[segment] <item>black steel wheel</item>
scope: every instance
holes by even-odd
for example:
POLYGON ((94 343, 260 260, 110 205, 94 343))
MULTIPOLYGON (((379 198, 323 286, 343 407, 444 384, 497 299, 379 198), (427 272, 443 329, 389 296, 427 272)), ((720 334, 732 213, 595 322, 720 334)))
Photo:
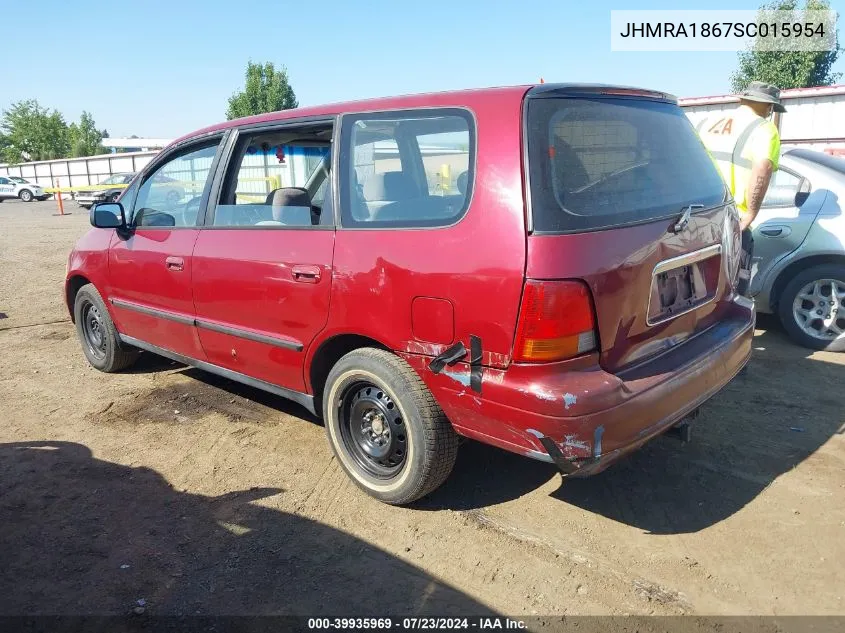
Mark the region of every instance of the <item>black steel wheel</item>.
POLYGON ((79 289, 74 300, 74 321, 84 354, 89 363, 98 370, 106 372, 116 372, 133 364, 138 357, 138 350, 122 343, 101 296, 93 284, 86 284, 79 289))
POLYGON ((406 361, 385 350, 361 347, 343 356, 330 371, 321 395, 323 416, 329 443, 341 466, 357 486, 372 496, 387 503, 398 505, 410 503, 434 491, 446 480, 454 465, 457 453, 458 437, 442 410, 418 375, 406 361))
POLYGON ((338 402, 341 425, 341 435, 346 448, 360 466, 374 477, 388 479, 396 475, 405 464, 407 455, 407 440, 404 424, 399 410, 389 395, 381 387, 366 381, 351 384, 345 391, 338 402))
POLYGON ((103 319, 98 307, 93 302, 88 299, 84 299, 81 307, 82 317, 82 328, 84 341, 90 354, 98 360, 104 360, 106 353, 106 340, 103 319))

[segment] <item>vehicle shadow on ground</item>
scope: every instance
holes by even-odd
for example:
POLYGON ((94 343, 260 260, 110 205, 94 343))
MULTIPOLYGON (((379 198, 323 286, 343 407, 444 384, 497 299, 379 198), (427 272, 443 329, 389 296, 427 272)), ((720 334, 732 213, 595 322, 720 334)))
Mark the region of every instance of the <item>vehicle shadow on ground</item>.
POLYGON ((3 545, 0 550, 0 615, 63 614, 128 614, 142 604, 146 615, 172 614, 234 615, 239 614, 385 616, 392 612, 410 615, 492 614, 490 609, 402 560, 348 534, 313 521, 252 503, 269 496, 286 494, 282 489, 251 489, 213 497, 177 491, 156 471, 141 467, 130 467, 94 458, 88 446, 66 442, 25 442, 0 445, 0 517, 3 545))
POLYGON ((191 367, 187 367, 180 373, 216 389, 222 390, 233 396, 239 396, 280 412, 322 426, 322 420, 314 415, 304 407, 292 401, 260 389, 249 386, 232 380, 191 367))
MULTIPOLYGON (((669 437, 659 437, 602 473, 586 479, 565 479, 551 497, 654 534, 694 533, 732 516, 755 498, 778 477, 805 460, 834 435, 843 433, 842 397, 835 386, 845 384, 845 365, 808 358, 813 352, 791 343, 773 319, 760 317, 760 326, 768 329, 755 337, 753 356, 746 373, 738 377, 702 408, 702 413, 692 428, 692 441, 685 445, 669 437)), ((444 486, 420 504, 423 509, 476 509, 518 498, 559 475, 551 466, 468 441, 462 448, 454 474, 444 486)))
POLYGON ((144 352, 139 357, 135 364, 122 372, 129 374, 147 374, 171 371, 178 373, 232 396, 240 397, 284 414, 293 416, 315 424, 322 425, 322 421, 302 406, 292 401, 257 388, 251 387, 235 381, 188 366, 158 355, 144 352))

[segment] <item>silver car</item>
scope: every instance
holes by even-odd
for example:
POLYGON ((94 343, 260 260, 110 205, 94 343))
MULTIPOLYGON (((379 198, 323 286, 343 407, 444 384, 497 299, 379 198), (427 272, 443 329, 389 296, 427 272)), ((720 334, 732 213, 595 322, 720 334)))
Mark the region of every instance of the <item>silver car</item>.
POLYGON ((807 348, 840 352, 845 351, 845 219, 841 205, 845 203, 845 159, 806 149, 784 149, 778 170, 774 174, 762 207, 752 226, 754 241, 754 269, 750 291, 755 299, 758 312, 777 314, 786 331, 794 341, 807 348))

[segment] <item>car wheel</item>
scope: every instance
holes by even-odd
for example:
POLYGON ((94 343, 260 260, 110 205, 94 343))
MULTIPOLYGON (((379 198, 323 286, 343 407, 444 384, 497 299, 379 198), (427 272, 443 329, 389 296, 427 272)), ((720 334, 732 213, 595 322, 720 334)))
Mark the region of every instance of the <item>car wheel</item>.
POLYGON ((780 296, 778 310, 780 319, 787 332, 794 341, 807 348, 839 352, 845 351, 845 265, 817 265, 799 273, 791 279, 780 296))
POLYGON ((27 203, 32 201, 34 196, 33 196, 32 192, 26 189, 22 189, 19 194, 19 197, 22 201, 27 203))
POLYGON ((349 353, 339 360, 328 376, 323 399, 323 415, 329 443, 341 466, 359 488, 383 502, 398 505, 410 503, 432 492, 442 484, 451 472, 457 455, 458 437, 445 415, 421 379, 405 361, 386 351, 363 347, 349 353))
POLYGON ((74 313, 76 329, 86 357, 89 363, 98 370, 109 373, 116 372, 131 366, 137 358, 138 350, 122 343, 101 296, 93 284, 87 284, 78 291, 74 304, 74 313))

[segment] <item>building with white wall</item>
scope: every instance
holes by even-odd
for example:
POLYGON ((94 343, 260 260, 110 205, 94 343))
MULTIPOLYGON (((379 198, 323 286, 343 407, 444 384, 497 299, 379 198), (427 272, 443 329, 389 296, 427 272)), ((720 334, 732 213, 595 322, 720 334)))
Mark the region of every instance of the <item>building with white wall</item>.
MULTIPOLYGON (((782 90, 781 97, 787 112, 775 115, 775 122, 779 127, 782 145, 800 146, 827 152, 833 154, 845 154, 845 84, 831 86, 782 90)), ((679 103, 694 125, 705 116, 716 112, 726 112, 739 107, 738 98, 732 95, 698 97, 679 99, 679 103)))

